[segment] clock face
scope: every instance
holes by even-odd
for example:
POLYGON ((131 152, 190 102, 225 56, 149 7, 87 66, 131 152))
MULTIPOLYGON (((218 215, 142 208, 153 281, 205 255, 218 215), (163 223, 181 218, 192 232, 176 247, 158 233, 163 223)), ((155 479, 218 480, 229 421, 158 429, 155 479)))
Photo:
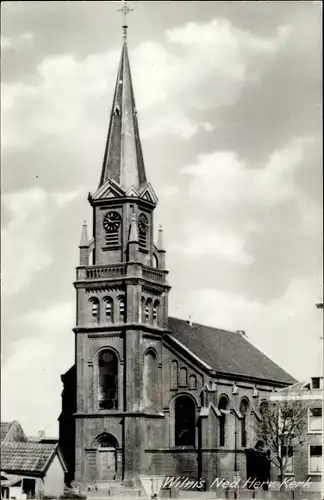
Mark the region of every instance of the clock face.
POLYGON ((105 216, 103 221, 103 225, 105 230, 110 233, 113 232, 117 232, 120 226, 121 220, 119 213, 112 211, 113 212, 108 212, 105 216))
POLYGON ((138 226, 140 234, 146 234, 148 229, 148 226, 149 222, 147 217, 145 214, 141 214, 139 217, 138 222, 138 226))

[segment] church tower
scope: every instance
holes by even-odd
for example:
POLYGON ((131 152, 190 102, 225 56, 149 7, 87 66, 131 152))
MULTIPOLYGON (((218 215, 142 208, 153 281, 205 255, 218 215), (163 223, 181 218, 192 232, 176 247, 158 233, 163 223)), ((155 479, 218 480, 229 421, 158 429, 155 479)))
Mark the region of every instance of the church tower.
POLYGON ((82 228, 79 264, 74 285, 76 290, 75 364, 76 396, 75 429, 75 480, 82 482, 113 480, 134 480, 143 468, 144 452, 151 430, 158 425, 157 421, 162 418, 162 339, 167 327, 169 291, 161 227, 158 232, 157 244, 154 243, 154 212, 158 199, 151 185, 147 180, 139 132, 138 121, 131 75, 125 27, 124 38, 118 71, 101 174, 96 191, 88 197, 93 213, 93 235, 89 238, 85 222, 82 228))

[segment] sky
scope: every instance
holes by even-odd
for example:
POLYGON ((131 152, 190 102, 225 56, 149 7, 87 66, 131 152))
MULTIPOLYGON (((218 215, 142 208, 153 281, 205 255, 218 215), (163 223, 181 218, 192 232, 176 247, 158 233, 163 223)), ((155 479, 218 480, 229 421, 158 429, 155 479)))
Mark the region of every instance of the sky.
MULTIPOLYGON (((251 342, 300 381, 320 373, 322 314, 314 305, 322 299, 322 104, 321 3, 309 1, 265 2, 149 2, 128 2, 133 11, 129 15, 128 46, 147 176, 160 200, 155 213, 155 227, 163 224, 170 284, 169 313, 174 316, 230 330, 244 330, 251 342)), ((82 222, 87 219, 91 235, 91 209, 87 201, 88 192, 94 192, 99 180, 115 81, 122 44, 120 2, 73 1, 13 2, 1 2, 1 169, 2 191, 2 420, 19 420, 28 435, 35 435, 41 428, 48 435, 57 435, 62 386, 60 377, 74 362, 75 291, 73 287, 82 222)))

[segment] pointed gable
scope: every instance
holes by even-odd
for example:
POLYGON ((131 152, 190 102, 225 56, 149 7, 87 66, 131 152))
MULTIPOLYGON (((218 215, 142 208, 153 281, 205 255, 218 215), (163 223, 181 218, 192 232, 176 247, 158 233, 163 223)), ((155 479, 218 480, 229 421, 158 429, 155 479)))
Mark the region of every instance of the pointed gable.
POLYGON ((117 183, 110 179, 108 179, 94 194, 90 196, 92 200, 106 199, 125 196, 125 193, 120 187, 117 183))
POLYGON ((137 189, 133 186, 126 192, 126 196, 129 197, 133 196, 135 197, 139 197, 139 194, 137 189))
POLYGON ((158 203, 158 199, 153 189, 152 185, 148 182, 139 189, 139 193, 140 197, 156 205, 158 203))
POLYGON ((116 83, 105 151, 99 188, 109 179, 112 179, 116 182, 126 191, 132 186, 138 188, 146 182, 146 177, 141 144, 139 134, 137 115, 129 62, 127 45, 126 40, 123 45, 116 83))
POLYGON ((23 442, 27 441, 27 438, 19 422, 17 421, 13 421, 11 422, 1 422, 1 442, 9 442, 13 441, 18 442, 23 442))

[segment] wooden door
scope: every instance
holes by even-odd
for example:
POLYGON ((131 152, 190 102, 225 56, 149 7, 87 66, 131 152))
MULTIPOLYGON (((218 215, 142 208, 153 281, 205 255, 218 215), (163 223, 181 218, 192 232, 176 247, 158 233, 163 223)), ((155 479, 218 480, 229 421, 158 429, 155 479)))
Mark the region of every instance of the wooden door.
POLYGON ((101 480, 114 480, 116 475, 116 450, 113 448, 99 448, 98 453, 98 475, 101 480))

